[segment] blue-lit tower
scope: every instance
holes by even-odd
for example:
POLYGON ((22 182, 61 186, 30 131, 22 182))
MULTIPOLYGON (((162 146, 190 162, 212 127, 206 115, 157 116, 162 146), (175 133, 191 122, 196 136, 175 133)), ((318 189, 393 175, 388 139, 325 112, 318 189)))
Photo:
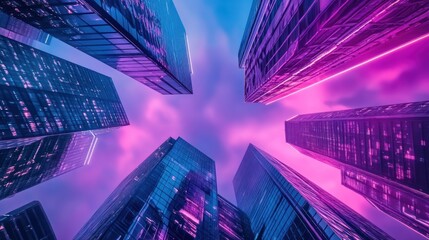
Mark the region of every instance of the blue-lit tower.
POLYGON ((5 240, 26 240, 30 239, 39 240, 56 240, 55 234, 45 213, 41 204, 37 201, 33 201, 0 217, 0 239, 5 240))
POLYGON ((0 148, 0 200, 13 195, 24 190, 73 170, 89 164, 95 147, 97 142, 97 137, 94 133, 90 132, 82 132, 71 134, 64 134, 45 137, 29 142, 15 146, 9 146, 4 148, 0 148))
POLYGON ((234 178, 234 186, 238 207, 248 215, 256 239, 385 239, 392 239, 391 237, 338 200, 281 162, 253 145, 249 145, 237 172, 234 178))
POLYGON ((35 1, 25 0, 3 0, 0 6, 0 10, 40 29, 99 60, 157 91, 163 94, 188 94, 192 93, 191 75, 192 71, 187 36, 181 20, 172 0, 71 0, 64 1, 52 0, 35 1))
POLYGON ((254 239, 246 214, 217 193, 215 168, 214 161, 181 138, 175 139, 169 138, 159 147, 130 174, 126 177, 78 233, 75 239, 116 239, 120 237, 127 239, 184 239, 188 240, 199 239, 246 240, 254 239))
POLYGON ((119 237, 135 239, 215 239, 219 238, 216 178, 214 161, 180 138, 176 140, 169 138, 132 172, 126 177, 78 233, 75 239, 115 239, 119 237))
POLYGON ((0 13, 0 142, 7 140, 13 140, 90 130, 97 130, 113 128, 128 125, 128 120, 111 78, 86 68, 57 57, 37 49, 33 45, 49 43, 50 36, 12 17, 0 13))

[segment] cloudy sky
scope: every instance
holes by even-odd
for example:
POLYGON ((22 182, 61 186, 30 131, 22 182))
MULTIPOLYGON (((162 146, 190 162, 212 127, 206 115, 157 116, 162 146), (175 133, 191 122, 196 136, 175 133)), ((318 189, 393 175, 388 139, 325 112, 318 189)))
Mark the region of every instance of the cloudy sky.
POLYGON ((188 34, 194 72, 192 76, 194 95, 163 96, 86 55, 57 41, 45 49, 71 61, 106 74, 113 78, 131 124, 106 135, 100 137, 90 165, 39 185, 0 202, 0 215, 33 200, 41 201, 59 239, 71 239, 125 176, 130 172, 169 136, 182 137, 216 161, 219 193, 235 203, 232 180, 246 148, 250 142, 291 166, 357 211, 391 235, 399 239, 419 239, 419 235, 372 207, 360 196, 340 185, 340 171, 298 153, 285 142, 283 121, 298 114, 422 100, 429 100, 429 38, 383 58, 268 106, 243 103, 243 70, 238 68, 237 54, 250 6, 251 0, 174 0, 188 34))

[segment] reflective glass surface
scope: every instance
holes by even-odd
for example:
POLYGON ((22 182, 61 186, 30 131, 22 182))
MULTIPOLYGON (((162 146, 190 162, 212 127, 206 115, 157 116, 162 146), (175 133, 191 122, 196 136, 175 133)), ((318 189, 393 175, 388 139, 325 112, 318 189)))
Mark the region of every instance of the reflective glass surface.
POLYGON ((143 83, 162 94, 183 94, 192 93, 191 70, 186 33, 182 23, 173 3, 171 0, 127 0, 123 1, 115 0, 87 0, 83 1, 71 0, 4 0, 0 6, 1 10, 35 27, 40 29, 98 59, 114 68, 143 83))
POLYGON ((128 176, 127 176, 79 232, 75 239, 116 239, 120 238, 129 239, 218 239, 218 223, 217 192, 214 161, 180 138, 176 140, 170 138, 165 142, 128 176))
POLYGON ((425 195, 405 188, 400 185, 396 185, 381 178, 378 178, 359 170, 351 168, 346 168, 341 172, 342 178, 342 184, 365 197, 369 202, 382 211, 388 214, 429 238, 429 198, 425 195))
POLYGON ((219 239, 224 240, 237 240, 254 239, 253 233, 252 233, 250 225, 250 221, 245 213, 237 207, 235 206, 224 198, 218 194, 218 202, 219 224, 219 239))
POLYGON ((361 108, 340 111, 300 115, 286 122, 286 141, 291 144, 302 153, 338 168, 342 170, 342 183, 347 187, 361 194, 380 209, 419 232, 425 235, 429 234, 429 120, 429 101, 361 108))
POLYGON ((57 135, 46 137, 29 141, 21 141, 19 146, 0 148, 0 199, 6 198, 26 189, 60 175, 68 172, 89 163, 90 158, 96 142, 96 136, 90 132, 79 132, 81 133, 57 135))
POLYGON ((286 141, 296 147, 302 152, 337 167, 349 165, 425 193, 429 193, 429 142, 429 101, 362 108, 341 111, 300 115, 286 122, 286 141))
POLYGON ((234 178, 234 187, 238 205, 249 217, 252 229, 256 239, 391 239, 388 235, 332 196, 296 172, 268 154, 250 144, 234 178))
POLYGON ((376 0, 348 1, 332 0, 254 0, 254 5, 251 10, 239 53, 240 66, 245 68, 245 100, 251 102, 270 103, 363 62, 429 33, 429 23, 426 19, 429 15, 429 2, 425 0, 412 1, 404 0, 394 1, 376 0))
POLYGON ((0 140, 33 137, 88 130, 117 127, 129 124, 125 113, 111 78, 54 56, 6 37, 0 35, 0 140))
POLYGON ((48 219, 40 203, 36 201, 27 204, 19 208, 0 217, 0 239, 5 240, 25 240, 32 239, 55 240, 56 238, 48 219))

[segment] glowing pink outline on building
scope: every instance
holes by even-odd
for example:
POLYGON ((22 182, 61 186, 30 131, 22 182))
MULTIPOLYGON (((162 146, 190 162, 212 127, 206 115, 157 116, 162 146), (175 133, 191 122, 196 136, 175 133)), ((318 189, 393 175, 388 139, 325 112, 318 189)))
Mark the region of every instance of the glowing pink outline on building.
MULTIPOLYGON (((370 59, 358 64, 347 69, 339 72, 331 76, 317 82, 291 93, 277 98, 273 98, 272 100, 264 104, 268 105, 276 101, 278 101, 285 98, 300 92, 304 90, 319 84, 343 74, 374 61, 378 59, 400 50, 428 37, 429 37, 429 33, 427 34, 422 36, 390 50, 374 57, 370 59)), ((283 81, 282 84, 284 83, 283 81)))

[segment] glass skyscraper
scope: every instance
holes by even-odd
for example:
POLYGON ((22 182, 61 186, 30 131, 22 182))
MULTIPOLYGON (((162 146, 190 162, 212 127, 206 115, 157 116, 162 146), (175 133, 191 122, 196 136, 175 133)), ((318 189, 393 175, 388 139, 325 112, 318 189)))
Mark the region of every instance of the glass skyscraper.
POLYGON ((254 0, 249 16, 239 52, 239 66, 245 69, 245 100, 249 102, 270 103, 303 89, 313 84, 331 77, 374 58, 404 45, 429 36, 429 1, 425 0, 410 1, 406 0, 389 1, 385 0, 363 0, 359 1, 347 0, 254 0))
POLYGON ((286 142, 291 144, 302 153, 342 170, 342 183, 346 186, 365 196, 368 200, 379 208, 416 230, 428 236, 429 230, 429 101, 418 102, 372 107, 361 108, 341 111, 300 115, 286 122, 286 142))
POLYGON ((0 13, 0 141, 44 136, 89 130, 104 129, 128 125, 129 123, 111 78, 91 70, 39 50, 32 46, 49 42, 50 36, 12 17, 0 13))
POLYGON ((429 238, 429 206, 428 195, 420 192, 410 190, 379 177, 376 177, 363 171, 352 168, 345 167, 341 172, 342 180, 343 185, 363 196, 376 208, 386 213, 410 227, 425 236, 429 238))
POLYGON ((255 235, 255 239, 384 239, 392 239, 392 238, 341 202, 292 169, 283 164, 278 160, 251 144, 245 154, 233 181, 238 207, 248 215, 251 224, 251 228, 255 235))
POLYGON ((94 57, 140 82, 163 94, 187 94, 192 93, 191 73, 192 72, 186 33, 177 11, 172 0, 75 0, 44 0, 40 1, 26 0, 3 0, 0 6, 1 10, 44 31, 78 49, 94 57))
POLYGON ((0 148, 0 200, 7 197, 55 177, 90 163, 91 156, 97 142, 97 138, 94 133, 90 132, 78 132, 80 133, 55 135, 41 138, 32 142, 28 142, 24 144, 11 147, 0 148))
POLYGON ((237 207, 224 198, 218 194, 218 202, 219 224, 219 240, 237 240, 254 239, 254 237, 250 227, 250 221, 245 213, 237 207))
POLYGON ((52 228, 46 215, 40 203, 36 201, 33 201, 19 208, 0 217, 0 239, 5 240, 26 240, 30 239, 41 240, 55 240, 56 238, 52 228))
POLYGON ((215 165, 214 161, 192 146, 181 138, 176 140, 169 138, 129 175, 119 185, 76 236, 75 239, 116 239, 120 237, 126 239, 218 239, 222 236, 231 236, 231 239, 248 239, 244 236, 238 237, 248 228, 241 226, 245 221, 238 210, 230 207, 229 203, 220 198, 219 207, 216 180, 215 165), (241 219, 234 225, 230 225, 233 218, 241 219))

